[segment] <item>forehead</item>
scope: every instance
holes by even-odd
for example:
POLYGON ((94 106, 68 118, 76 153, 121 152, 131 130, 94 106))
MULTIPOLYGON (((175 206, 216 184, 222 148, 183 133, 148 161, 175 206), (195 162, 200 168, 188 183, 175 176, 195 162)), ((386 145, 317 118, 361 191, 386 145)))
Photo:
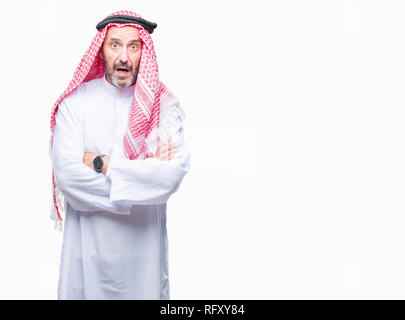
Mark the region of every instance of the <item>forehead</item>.
POLYGON ((130 26, 126 26, 122 27, 113 26, 108 28, 107 32, 106 37, 107 40, 113 38, 119 39, 123 41, 128 40, 139 39, 139 30, 135 27, 130 26))

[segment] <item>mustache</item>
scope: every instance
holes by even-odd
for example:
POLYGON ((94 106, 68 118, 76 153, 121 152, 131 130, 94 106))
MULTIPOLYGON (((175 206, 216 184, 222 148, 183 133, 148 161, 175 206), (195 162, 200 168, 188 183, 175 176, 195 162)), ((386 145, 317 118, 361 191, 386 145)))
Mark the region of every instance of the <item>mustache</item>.
POLYGON ((113 70, 117 70, 119 68, 125 68, 129 70, 129 71, 133 71, 133 67, 127 64, 124 64, 120 63, 118 64, 114 64, 113 66, 113 70))

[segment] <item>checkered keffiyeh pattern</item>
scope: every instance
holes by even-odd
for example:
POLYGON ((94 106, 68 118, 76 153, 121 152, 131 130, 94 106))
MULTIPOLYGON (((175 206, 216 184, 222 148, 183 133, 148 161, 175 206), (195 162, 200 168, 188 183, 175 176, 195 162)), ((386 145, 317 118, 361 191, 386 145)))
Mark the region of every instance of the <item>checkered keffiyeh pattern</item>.
MULTIPOLYGON (((53 135, 55 124, 55 116, 60 102, 76 89, 82 82, 86 82, 104 76, 105 70, 103 59, 99 57, 99 51, 106 36, 107 30, 110 26, 132 26, 138 28, 140 37, 143 42, 142 51, 137 80, 135 85, 134 94, 130 111, 129 124, 123 139, 124 154, 129 159, 144 159, 154 156, 157 148, 160 110, 175 98, 171 92, 159 81, 158 68, 153 42, 148 31, 145 30, 141 25, 135 24, 110 23, 97 32, 89 48, 82 58, 74 73, 73 78, 66 89, 55 103, 51 113, 51 128, 50 151, 52 153, 53 143, 53 135)), ((52 167, 53 204, 56 211, 58 220, 62 221, 61 213, 63 209, 61 197, 59 193, 59 189, 55 184, 54 172, 52 167)), ((131 11, 119 11, 109 15, 124 15, 137 17, 141 18, 141 16, 131 11)))

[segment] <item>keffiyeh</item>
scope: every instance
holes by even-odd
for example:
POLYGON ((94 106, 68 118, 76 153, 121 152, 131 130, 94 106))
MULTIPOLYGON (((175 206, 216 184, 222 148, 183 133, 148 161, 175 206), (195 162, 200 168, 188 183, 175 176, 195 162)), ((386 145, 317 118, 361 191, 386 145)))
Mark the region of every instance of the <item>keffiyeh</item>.
MULTIPOLYGON (((128 127, 123 138, 124 155, 131 160, 153 157, 156 152, 158 143, 158 134, 160 110, 172 102, 175 98, 171 92, 159 81, 158 68, 153 42, 148 31, 142 25, 135 23, 126 23, 110 22, 97 32, 89 48, 84 55, 74 73, 73 78, 66 89, 59 98, 54 105, 51 114, 51 122, 50 155, 52 160, 53 135, 55 124, 55 116, 58 109, 58 105, 82 83, 98 78, 104 77, 105 71, 104 60, 98 54, 106 35, 107 31, 110 26, 132 26, 138 28, 140 37, 143 42, 142 47, 142 51, 137 80, 135 86, 133 98, 129 116, 128 127)), ((62 214, 64 210, 64 198, 55 182, 53 167, 52 170, 53 201, 51 215, 51 219, 62 221, 62 214)), ((125 16, 134 17, 142 19, 139 14, 129 11, 119 11, 108 16, 125 16)))

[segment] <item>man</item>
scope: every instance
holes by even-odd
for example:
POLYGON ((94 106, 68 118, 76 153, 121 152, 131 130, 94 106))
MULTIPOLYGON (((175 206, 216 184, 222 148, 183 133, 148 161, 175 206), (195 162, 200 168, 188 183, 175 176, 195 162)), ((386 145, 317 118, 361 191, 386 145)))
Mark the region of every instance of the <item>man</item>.
POLYGON ((53 165, 53 195, 54 203, 51 218, 62 221, 61 211, 65 210, 65 221, 58 291, 58 299, 169 299, 168 254, 166 223, 166 203, 172 193, 176 191, 190 167, 190 154, 184 143, 183 124, 184 114, 176 98, 159 80, 155 52, 150 35, 157 26, 130 11, 121 11, 112 14, 97 25, 98 32, 78 67, 71 83, 55 104, 51 116, 51 139, 50 148, 53 165))

